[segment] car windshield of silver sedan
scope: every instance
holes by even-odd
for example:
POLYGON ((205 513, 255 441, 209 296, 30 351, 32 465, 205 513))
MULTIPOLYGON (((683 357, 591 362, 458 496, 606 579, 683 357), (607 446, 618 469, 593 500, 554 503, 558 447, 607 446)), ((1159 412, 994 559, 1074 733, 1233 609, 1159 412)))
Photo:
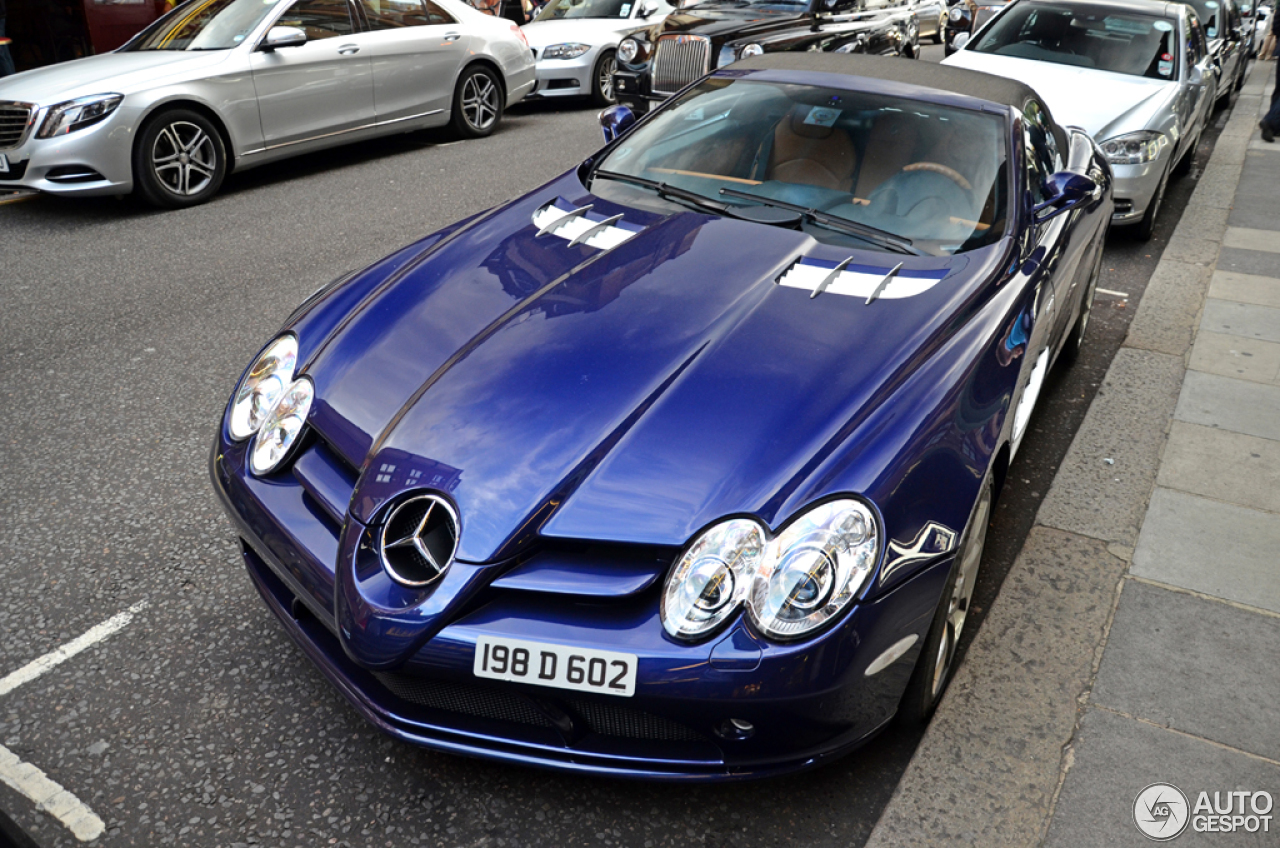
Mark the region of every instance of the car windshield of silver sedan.
POLYGON ((213 0, 209 2, 187 4, 159 21, 123 49, 130 51, 150 51, 159 50, 188 51, 232 49, 242 43, 265 18, 272 13, 278 4, 288 0, 213 0))
POLYGON ((1062 64, 1169 81, 1177 77, 1177 22, 1160 16, 1098 6, 1076 7, 1031 3, 1012 8, 982 34, 970 48, 976 52, 1062 64))
POLYGON ((694 87, 621 140, 591 175, 591 192, 616 202, 645 206, 687 205, 710 213, 799 228, 822 242, 907 253, 946 255, 992 244, 1004 235, 1007 209, 1005 120, 996 115, 885 95, 810 86, 713 77, 694 87))
POLYGON ((565 19, 594 18, 625 19, 629 17, 634 7, 641 0, 552 0, 542 10, 537 17, 537 21, 565 19))
POLYGON ((1218 38, 1221 34, 1221 29, 1219 25, 1219 14, 1221 10, 1221 4, 1216 0, 1185 0, 1186 3, 1194 8, 1201 23, 1205 28, 1205 34, 1207 38, 1218 38))

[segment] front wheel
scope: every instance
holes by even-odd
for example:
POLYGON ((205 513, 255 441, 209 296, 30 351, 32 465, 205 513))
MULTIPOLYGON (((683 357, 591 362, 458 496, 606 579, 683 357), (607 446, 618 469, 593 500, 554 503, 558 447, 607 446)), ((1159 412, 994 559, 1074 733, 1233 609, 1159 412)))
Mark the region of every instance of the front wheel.
POLYGON ((968 616, 985 545, 993 498, 992 480, 989 473, 984 480, 977 500, 961 539, 949 577, 929 631, 899 707, 898 720, 906 726, 925 724, 934 712, 951 678, 956 653, 968 616))
POLYGON ((940 16, 936 29, 932 36, 933 43, 936 45, 944 42, 947 19, 947 13, 944 9, 940 16))
POLYGON ((1171 169, 1166 169, 1144 216, 1136 227, 1136 236, 1139 241, 1149 241, 1152 237, 1158 214, 1164 198, 1171 169))
POLYGON ((595 104, 601 106, 608 106, 616 103, 616 95, 613 83, 613 75, 617 70, 616 56, 615 52, 611 50, 605 52, 597 62, 593 78, 592 97, 595 104))
POLYGON ((221 135, 210 120, 198 112, 184 109, 170 109, 153 117, 143 128, 133 151, 133 168, 136 191, 149 203, 157 207, 173 209, 193 206, 207 201, 217 192, 227 172, 227 158, 221 135))
POLYGON ((456 133, 465 138, 476 138, 490 135, 496 127, 502 115, 504 98, 500 81, 492 70, 482 65, 474 65, 465 69, 458 82, 454 92, 451 125, 456 133))
POLYGON ((1070 365, 1076 362, 1082 349, 1088 325, 1092 305, 1095 299, 1098 280, 1100 276, 1105 235, 1097 248, 1097 256, 1089 279, 1079 315, 1070 335, 1059 356, 1065 364, 1070 365))

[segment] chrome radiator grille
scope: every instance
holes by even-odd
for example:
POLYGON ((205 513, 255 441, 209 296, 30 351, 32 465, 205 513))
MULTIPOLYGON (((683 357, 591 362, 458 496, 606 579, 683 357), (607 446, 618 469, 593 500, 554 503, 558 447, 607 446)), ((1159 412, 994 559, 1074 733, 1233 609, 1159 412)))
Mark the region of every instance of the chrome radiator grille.
POLYGON ((6 150, 16 147, 23 139, 31 118, 32 108, 29 104, 10 102, 0 102, 0 150, 6 150))
POLYGON ((659 38, 652 69, 652 91, 659 94, 672 94, 710 71, 710 40, 701 36, 677 35, 667 35, 659 38))

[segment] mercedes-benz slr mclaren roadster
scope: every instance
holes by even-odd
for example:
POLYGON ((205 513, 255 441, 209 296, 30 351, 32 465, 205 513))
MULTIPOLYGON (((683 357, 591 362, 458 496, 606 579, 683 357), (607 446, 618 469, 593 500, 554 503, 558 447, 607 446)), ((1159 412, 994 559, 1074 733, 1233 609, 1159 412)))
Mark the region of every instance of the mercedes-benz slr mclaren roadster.
POLYGON ((1032 89, 997 77, 903 60, 838 55, 772 54, 717 71, 638 122, 624 105, 602 113, 607 145, 584 163, 531 193, 438 232, 315 293, 254 358, 233 391, 212 452, 212 479, 235 525, 251 580, 304 652, 366 718, 394 737, 430 748, 570 771, 653 778, 719 780, 770 775, 811 766, 854 748, 893 720, 925 721, 946 689, 979 567, 991 509, 1053 361, 1074 355, 1084 336, 1112 206, 1110 166, 1087 134, 1057 126, 1032 89))

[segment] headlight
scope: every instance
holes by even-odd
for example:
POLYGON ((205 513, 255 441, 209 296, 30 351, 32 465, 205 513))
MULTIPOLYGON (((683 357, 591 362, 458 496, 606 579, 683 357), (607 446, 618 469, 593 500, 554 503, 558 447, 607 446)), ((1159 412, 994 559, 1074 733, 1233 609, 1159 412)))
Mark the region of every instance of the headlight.
POLYGON ((265 421, 252 442, 249 453, 249 462, 252 472, 259 476, 268 474, 281 464, 294 446, 306 422, 314 394, 313 386, 309 378, 303 377, 290 384, 273 408, 269 412, 265 421))
POLYGON ((739 58, 747 58, 755 56, 763 55, 765 51, 761 45, 755 43, 751 43, 742 47, 739 54, 739 58))
POLYGON ((116 109, 123 99, 122 94, 103 94, 79 98, 54 105, 48 111, 38 134, 39 138, 48 138, 68 133, 91 125, 103 119, 116 109))
POLYGON ((626 38, 622 40, 617 49, 617 58, 623 62, 628 64, 633 62, 640 52, 640 45, 634 38, 626 38))
POLYGON ((271 410, 276 404, 292 381, 297 360, 298 348, 296 338, 291 335, 283 335, 270 344, 256 360, 237 388, 234 398, 228 423, 230 434, 234 440, 239 441, 249 438, 261 428, 271 410))
POLYGON ((542 51, 541 58, 546 59, 571 59, 579 57, 586 53, 591 49, 591 45, 573 43, 551 45, 542 51))
POLYGON ((1109 162, 1113 164, 1143 164, 1156 160, 1169 142, 1167 136, 1155 131, 1142 131, 1112 138, 1105 141, 1100 145, 1109 162))
POLYGON ((879 554, 879 535, 875 519, 867 505, 851 498, 821 504, 802 514, 770 542, 760 524, 747 519, 732 519, 714 526, 699 536, 680 558, 666 580, 662 604, 663 625, 671 636, 687 640, 706 634, 728 619, 744 602, 753 623, 763 635, 779 641, 793 640, 822 626, 849 604, 873 569, 879 554))
POLYGON ((964 15, 964 12, 960 6, 956 6, 951 8, 948 14, 949 19, 954 22, 959 22, 964 15))

